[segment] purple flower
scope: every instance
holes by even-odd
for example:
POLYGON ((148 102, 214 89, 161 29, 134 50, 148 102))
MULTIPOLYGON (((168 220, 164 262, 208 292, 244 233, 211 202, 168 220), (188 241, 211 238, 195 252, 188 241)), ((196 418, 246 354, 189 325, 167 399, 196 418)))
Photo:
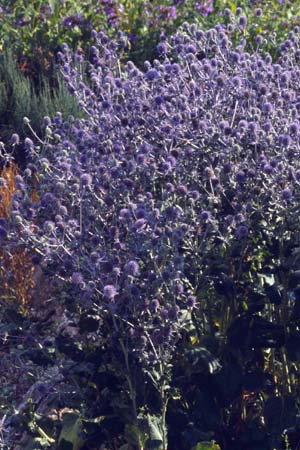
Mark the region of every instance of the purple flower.
POLYGON ((177 15, 177 11, 176 6, 171 6, 159 5, 159 14, 160 20, 166 20, 168 21, 176 19, 177 15))
POLYGON ((29 150, 33 149, 34 147, 33 141, 30 138, 26 137, 24 142, 25 146, 26 149, 29 150))
POLYGON ((20 141, 19 135, 15 133, 13 135, 12 133, 11 140, 11 144, 14 145, 19 145, 20 141))
POLYGON ((262 109, 265 114, 271 114, 269 113, 273 112, 273 106, 270 102, 266 102, 265 104, 264 102, 262 109))
POLYGON ((188 194, 188 190, 186 186, 182 184, 181 184, 177 186, 176 189, 177 194, 181 196, 186 196, 188 194))
POLYGON ((149 70, 148 71, 145 75, 146 80, 150 82, 157 81, 159 78, 159 72, 154 68, 153 68, 149 70))
POLYGON ((79 14, 80 15, 72 15, 64 18, 64 19, 61 24, 61 25, 69 28, 70 27, 79 26, 79 27, 83 25, 85 23, 85 19, 83 15, 79 14))
POLYGON ((246 16, 240 16, 239 21, 239 25, 241 29, 245 29, 247 25, 247 20, 246 16))
POLYGON ((245 172, 243 171, 239 171, 236 175, 236 179, 238 183, 242 184, 243 182, 244 184, 247 179, 247 176, 245 172))
POLYGON ((187 298, 187 299, 186 303, 188 308, 194 309, 196 306, 196 297, 192 295, 189 295, 187 298))
POLYGON ((292 197, 292 193, 291 189, 287 187, 283 191, 282 189, 281 195, 282 199, 287 201, 291 199, 292 197))
POLYGON ((74 272, 72 275, 71 279, 72 283, 76 285, 80 285, 84 283, 84 279, 82 273, 80 272, 74 272))
POLYGON ((92 182, 92 180, 93 180, 91 175, 87 173, 85 173, 80 176, 80 181, 82 186, 91 186, 92 182))
POLYGON ((133 276, 138 276, 140 272, 139 265, 137 261, 133 260, 131 260, 126 264, 125 269, 127 273, 133 276))
POLYGON ((300 169, 298 169, 297 171, 296 169, 295 176, 296 179, 299 183, 300 179, 300 169))
POLYGON ((182 295, 184 292, 184 287, 182 283, 178 282, 176 282, 174 286, 174 293, 177 295, 182 295))
POLYGON ((168 50, 168 48, 166 44, 167 43, 162 42, 157 45, 157 50, 159 54, 166 54, 168 50))
POLYGON ((231 215, 227 215, 225 218, 225 222, 227 226, 231 226, 234 222, 234 217, 231 215))
POLYGON ((158 299, 153 299, 151 302, 150 306, 152 310, 153 309, 156 313, 158 311, 160 307, 160 303, 158 299))
POLYGON ((239 225, 241 226, 238 226, 235 232, 237 239, 241 240, 242 239, 248 236, 248 227, 244 225, 239 225))
POLYGON ((105 287, 104 285, 103 293, 104 297, 110 300, 114 299, 114 298, 117 294, 118 293, 114 285, 106 285, 105 287))
POLYGON ((273 173, 274 170, 271 164, 266 164, 263 166, 263 170, 267 175, 268 173, 268 175, 273 173))
POLYGON ((41 202, 43 206, 53 207, 53 205, 57 203, 57 199, 54 194, 53 194, 49 192, 47 193, 45 193, 42 197, 41 202))
POLYGON ((201 219, 206 222, 207 221, 209 221, 211 217, 211 213, 208 211, 205 210, 201 212, 201 219))
POLYGON ((131 218, 131 214, 130 210, 126 208, 122 208, 120 211, 119 215, 119 219, 121 222, 125 222, 129 220, 131 218))
POLYGON ((194 200, 195 201, 199 200, 201 196, 198 190, 194 190, 190 192, 189 193, 190 198, 194 200))
POLYGON ((291 124, 289 128, 289 133, 290 131, 291 135, 297 135, 299 132, 299 124, 295 122, 291 124))
POLYGON ((254 12, 256 17, 261 17, 262 16, 262 12, 261 8, 256 8, 254 12))
POLYGON ((27 19, 27 20, 23 17, 20 18, 15 21, 15 27, 18 28, 16 27, 21 27, 26 26, 31 24, 31 20, 29 19, 27 19))
POLYGON ((195 8, 197 12, 198 12, 205 17, 206 17, 213 12, 213 0, 205 0, 207 1, 202 0, 201 2, 196 2, 195 4, 195 8))

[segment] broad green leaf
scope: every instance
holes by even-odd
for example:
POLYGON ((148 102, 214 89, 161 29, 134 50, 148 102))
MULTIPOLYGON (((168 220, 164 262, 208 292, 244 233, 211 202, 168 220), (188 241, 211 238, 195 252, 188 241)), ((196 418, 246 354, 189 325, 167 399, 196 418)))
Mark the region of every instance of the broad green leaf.
POLYGON ((162 426, 161 421, 162 421, 161 417, 153 416, 148 415, 147 419, 148 423, 148 430, 149 438, 146 442, 145 449, 148 450, 161 450, 163 446, 163 441, 162 426))
POLYGON ((149 435, 151 440, 158 440, 162 441, 161 419, 161 418, 156 416, 152 416, 148 415, 147 419, 148 421, 148 425, 149 435))
POLYGON ((81 437, 82 427, 82 419, 77 411, 66 413, 63 417, 63 423, 61 432, 59 437, 58 444, 58 448, 61 450, 65 449, 76 450, 80 450, 83 446, 85 442, 81 437))
POLYGON ((139 429, 137 425, 133 424, 127 424, 125 427, 125 439, 127 440, 128 444, 134 447, 141 447, 141 443, 142 444, 142 448, 145 440, 145 436, 143 432, 139 429))

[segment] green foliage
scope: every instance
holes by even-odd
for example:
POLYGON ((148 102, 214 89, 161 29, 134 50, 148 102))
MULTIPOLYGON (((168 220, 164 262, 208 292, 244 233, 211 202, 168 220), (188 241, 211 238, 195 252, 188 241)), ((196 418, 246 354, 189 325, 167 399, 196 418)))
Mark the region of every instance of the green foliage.
POLYGON ((201 442, 196 445, 192 450, 220 450, 220 446, 219 445, 214 442, 216 441, 212 441, 210 442, 201 442))
POLYGON ((49 2, 42 0, 27 1, 15 0, 2 3, 3 15, 5 19, 0 26, 0 50, 9 47, 19 57, 23 55, 27 57, 35 62, 35 71, 41 68, 46 71, 51 62, 55 52, 63 42, 67 42, 70 46, 75 47, 82 44, 86 40, 90 33, 90 26, 96 26, 102 28, 105 23, 105 15, 103 9, 97 0, 88 0, 80 2, 57 0, 50 0, 49 2), (69 22, 63 22, 66 18, 70 18, 69 22))
POLYGON ((15 126, 19 131, 22 127, 23 117, 28 115, 31 110, 31 93, 32 91, 30 81, 23 76, 17 68, 11 53, 5 53, 2 59, 0 69, 0 84, 2 93, 1 100, 1 111, 0 109, 1 123, 5 124, 9 123, 13 129, 15 126))
MULTIPOLYGON (((140 65, 146 59, 153 59, 156 55, 156 46, 161 32, 169 34, 185 21, 190 22, 198 21, 203 29, 208 29, 220 22, 220 17, 225 23, 229 21, 224 15, 224 9, 228 7, 234 15, 237 7, 241 7, 248 20, 248 25, 243 33, 252 43, 255 48, 255 38, 257 34, 268 35, 273 32, 279 41, 284 39, 295 24, 299 23, 297 1, 287 0, 282 3, 277 0, 265 0, 253 2, 248 1, 216 0, 212 3, 214 11, 205 13, 207 0, 189 0, 182 2, 172 2, 168 0, 155 0, 148 2, 133 0, 112 1, 108 6, 97 0, 72 1, 52 0, 47 1, 41 0, 27 1, 17 0, 9 0, 2 2, 2 11, 0 18, 6 18, 0 22, 0 50, 9 47, 19 58, 24 57, 31 63, 25 68, 32 74, 36 75, 41 71, 51 74, 53 69, 53 60, 55 53, 64 41, 73 49, 79 46, 87 47, 90 41, 90 29, 105 30, 113 37, 117 29, 127 32, 133 44, 128 56, 140 65), (263 11, 259 18, 254 12, 259 7, 263 11)), ((270 41, 270 49, 274 45, 270 41)))
MULTIPOLYGON (((229 8, 231 12, 235 15, 238 7, 242 7, 242 14, 246 16, 248 24, 243 33, 244 37, 247 41, 248 48, 252 50, 257 48, 256 36, 260 35, 267 38, 267 46, 266 50, 276 56, 276 45, 286 39, 289 33, 295 25, 299 25, 299 1, 287 0, 281 2, 277 0, 247 1, 217 0, 215 3, 215 9, 216 15, 210 16, 214 24, 218 14, 222 14, 225 8, 229 8), (261 9, 261 15, 257 15, 256 10, 261 9)), ((205 27, 207 26, 203 23, 205 27)))
POLYGON ((65 119, 70 115, 82 116, 76 101, 68 92, 62 81, 57 74, 51 83, 47 77, 43 76, 40 82, 38 91, 34 86, 31 80, 22 74, 18 68, 15 59, 10 51, 6 51, 0 58, 0 107, 1 139, 5 141, 9 138, 14 131, 22 137, 25 133, 23 118, 28 117, 32 126, 38 134, 43 133, 42 124, 42 120, 44 116, 49 116, 53 117, 57 111, 61 112, 65 119), (55 89, 51 86, 55 82, 55 89))
MULTIPOLYGON (((148 438, 145 444, 145 450, 164 450, 164 445, 163 440, 164 442, 162 426, 162 421, 161 417, 152 416, 148 415, 147 420, 148 428, 149 440, 148 438)), ((166 433, 166 430, 163 431, 166 433)))
POLYGON ((58 446, 59 450, 68 450, 66 449, 75 450, 80 450, 84 444, 84 440, 80 437, 83 429, 83 423, 79 413, 75 411, 67 412, 63 417, 62 430, 58 440, 58 446))

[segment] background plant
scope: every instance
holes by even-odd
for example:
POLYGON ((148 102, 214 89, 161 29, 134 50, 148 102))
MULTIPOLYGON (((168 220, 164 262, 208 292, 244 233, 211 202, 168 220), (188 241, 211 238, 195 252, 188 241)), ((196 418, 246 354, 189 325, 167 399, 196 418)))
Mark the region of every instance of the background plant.
POLYGON ((8 51, 3 54, 0 60, 0 90, 1 94, 0 109, 0 130, 2 142, 8 142, 13 132, 17 132, 19 136, 18 141, 14 147, 14 156, 17 156, 17 161, 21 165, 25 157, 23 145, 23 141, 26 135, 27 131, 24 127, 23 117, 29 118, 36 133, 43 134, 45 128, 41 117, 48 115, 52 116, 59 110, 65 119, 70 115, 80 116, 81 114, 76 102, 72 96, 68 93, 60 78, 53 74, 52 80, 44 76, 41 78, 38 89, 33 83, 31 79, 27 77, 19 70, 16 62, 11 52, 8 51))
POLYGON ((9 47, 18 58, 22 64, 26 63, 26 59, 22 61, 21 57, 26 58, 29 64, 26 70, 33 71, 35 77, 42 70, 45 74, 53 69, 52 63, 55 52, 63 42, 67 42, 76 47, 83 42, 88 39, 95 17, 98 24, 105 27, 109 21, 109 17, 105 13, 105 2, 100 2, 93 0, 82 2, 76 2, 56 0, 50 2, 39 0, 32 2, 11 1, 9 0, 2 3, 2 14, 6 18, 2 22, 0 34, 3 49, 9 47))
POLYGON ((168 1, 170 0, 148 2, 124 0, 120 2, 113 0, 106 1, 86 0, 80 3, 67 1, 54 0, 50 2, 39 0, 33 2, 7 1, 2 2, 1 16, 6 20, 2 20, 0 28, 0 41, 3 49, 8 46, 16 56, 23 71, 36 79, 41 71, 51 75, 53 68, 54 57, 63 42, 68 43, 73 50, 80 45, 86 48, 90 41, 90 33, 93 28, 99 30, 106 30, 111 36, 115 36, 117 30, 121 30, 129 34, 132 45, 129 56, 138 64, 142 64, 143 60, 155 58, 155 49, 161 32, 169 34, 185 21, 193 22, 197 19, 202 28, 208 29, 220 22, 220 16, 226 22, 223 11, 227 8, 234 14, 241 7, 248 18, 248 24, 245 28, 245 34, 250 42, 255 45, 255 38, 257 33, 275 33, 280 40, 286 37, 289 31, 297 22, 297 11, 298 3, 288 0, 282 3, 277 0, 248 1, 233 2, 229 0, 208 0, 168 1))

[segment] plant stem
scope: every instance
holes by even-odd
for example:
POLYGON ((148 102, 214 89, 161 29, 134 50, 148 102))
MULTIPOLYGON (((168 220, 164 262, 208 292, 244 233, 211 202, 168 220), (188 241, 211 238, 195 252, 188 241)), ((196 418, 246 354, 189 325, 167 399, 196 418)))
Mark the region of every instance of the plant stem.
MULTIPOLYGON (((138 430, 138 417, 136 399, 136 392, 133 383, 132 384, 131 374, 128 356, 128 347, 127 349, 122 338, 119 338, 119 342, 123 353, 125 364, 126 370, 125 377, 128 385, 129 391, 129 395, 132 403, 133 413, 133 418, 134 422, 138 430)), ((119 332, 119 329, 117 324, 116 319, 113 315, 112 317, 114 325, 114 326, 117 332, 119 332)), ((138 450, 143 450, 140 438, 139 431, 138 434, 138 450)))
POLYGON ((167 433, 166 420, 166 416, 168 400, 168 395, 166 395, 166 386, 165 384, 166 382, 164 378, 165 372, 165 365, 163 360, 160 364, 161 385, 159 390, 162 404, 161 412, 162 444, 163 445, 162 450, 167 450, 167 433))
POLYGON ((164 384, 163 384, 161 389, 162 409, 162 436, 163 446, 163 450, 167 450, 167 437, 166 420, 166 416, 167 408, 168 398, 165 394, 164 384))

